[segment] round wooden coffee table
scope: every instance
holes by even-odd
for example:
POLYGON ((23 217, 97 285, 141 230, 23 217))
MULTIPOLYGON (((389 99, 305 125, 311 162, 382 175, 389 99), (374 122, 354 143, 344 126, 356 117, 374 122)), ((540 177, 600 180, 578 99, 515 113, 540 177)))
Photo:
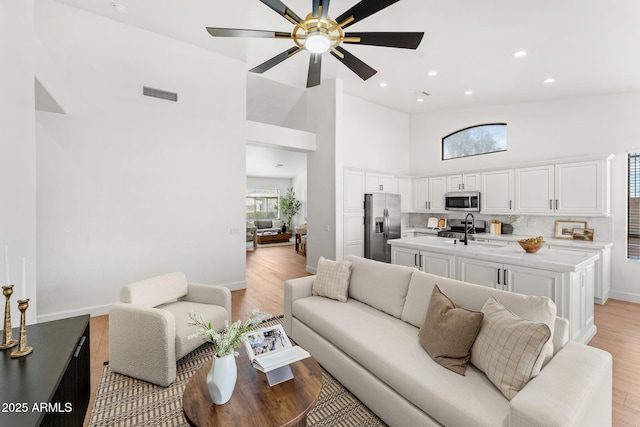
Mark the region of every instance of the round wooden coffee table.
POLYGON ((314 406, 320 395, 322 388, 322 371, 316 360, 310 357, 290 365, 294 375, 293 379, 270 387, 265 374, 253 368, 250 364, 246 354, 242 352, 236 359, 238 371, 237 382, 231 398, 227 403, 220 405, 212 403, 206 384, 206 377, 211 367, 211 361, 204 364, 192 377, 185 388, 183 396, 183 412, 188 423, 193 426, 238 426, 242 425, 271 426, 306 426, 306 416, 314 406))

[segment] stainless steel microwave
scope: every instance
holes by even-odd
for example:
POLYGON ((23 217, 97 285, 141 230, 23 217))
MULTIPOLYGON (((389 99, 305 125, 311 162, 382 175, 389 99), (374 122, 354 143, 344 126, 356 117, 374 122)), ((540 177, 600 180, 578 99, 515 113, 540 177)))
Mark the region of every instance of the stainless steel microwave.
POLYGON ((480 211, 480 192, 473 191, 471 192, 453 192, 445 193, 445 209, 453 211, 467 211, 476 212, 480 211))

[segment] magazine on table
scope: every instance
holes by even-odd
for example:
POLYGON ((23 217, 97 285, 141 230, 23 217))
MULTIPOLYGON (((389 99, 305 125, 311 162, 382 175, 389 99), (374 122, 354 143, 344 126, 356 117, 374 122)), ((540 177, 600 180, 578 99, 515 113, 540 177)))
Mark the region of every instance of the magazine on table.
POLYGON ((245 347, 251 363, 253 367, 265 373, 303 359, 310 357, 310 353, 298 346, 293 346, 290 341, 281 325, 276 325, 248 332, 245 336, 245 347))

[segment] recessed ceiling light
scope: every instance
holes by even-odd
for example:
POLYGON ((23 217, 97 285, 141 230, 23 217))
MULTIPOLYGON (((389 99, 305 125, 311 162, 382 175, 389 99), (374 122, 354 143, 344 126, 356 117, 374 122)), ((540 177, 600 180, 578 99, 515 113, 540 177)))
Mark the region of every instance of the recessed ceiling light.
POLYGON ((466 95, 471 95, 474 93, 470 90, 468 90, 463 93, 466 95))
POLYGON ((117 3, 113 3, 112 6, 117 12, 121 14, 125 12, 126 11, 126 7, 122 5, 117 3))
POLYGON ((543 81, 546 84, 554 83, 555 81, 555 79, 553 78, 548 78, 543 81))
POLYGON ((429 71, 427 74, 432 77, 437 75, 438 73, 435 71, 429 71))
POLYGON ((416 101, 419 102, 424 102, 424 98, 417 98, 416 101))
POLYGON ((381 87, 387 87, 388 84, 386 82, 382 82, 378 85, 381 87))
POLYGON ((527 52, 523 51, 518 51, 514 53, 514 56, 517 57, 523 57, 527 55, 527 52))

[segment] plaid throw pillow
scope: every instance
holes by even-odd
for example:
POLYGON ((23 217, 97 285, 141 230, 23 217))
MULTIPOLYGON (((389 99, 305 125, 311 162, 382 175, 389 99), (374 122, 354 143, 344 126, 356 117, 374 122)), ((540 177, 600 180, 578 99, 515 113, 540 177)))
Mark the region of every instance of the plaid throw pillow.
POLYGON ((509 401, 534 377, 540 372, 546 354, 543 350, 547 341, 552 337, 549 327, 545 324, 522 319, 507 309, 493 297, 487 301, 482 309, 484 316, 480 331, 471 350, 471 363, 486 374, 489 379, 502 393, 509 401))
POLYGON ((339 261, 328 260, 321 256, 318 262, 317 273, 312 289, 312 295, 321 296, 337 300, 341 302, 346 302, 348 297, 348 290, 350 279, 352 262, 347 260, 339 261))

